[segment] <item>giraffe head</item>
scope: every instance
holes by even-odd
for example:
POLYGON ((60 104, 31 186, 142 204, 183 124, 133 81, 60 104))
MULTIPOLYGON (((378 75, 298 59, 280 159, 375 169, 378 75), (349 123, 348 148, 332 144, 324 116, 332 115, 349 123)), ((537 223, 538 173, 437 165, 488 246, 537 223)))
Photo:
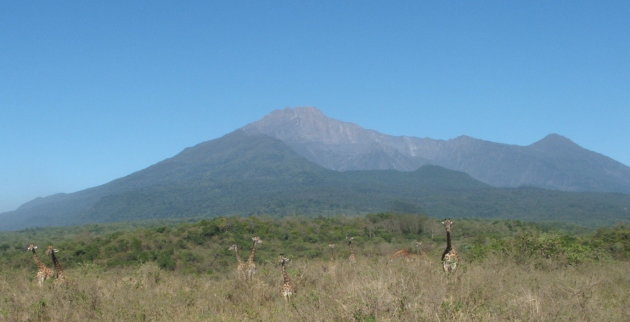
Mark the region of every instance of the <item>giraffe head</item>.
POLYGON ((280 256, 279 263, 283 266, 290 261, 290 259, 283 256, 280 256))
POLYGON ((256 237, 252 237, 252 242, 253 240, 254 245, 258 245, 263 243, 263 242, 259 237, 255 236, 256 237))
POLYGON ((33 244, 29 244, 26 249, 26 251, 30 251, 34 253, 36 252, 34 251, 38 248, 37 246, 33 244))
POLYGON ((49 245, 46 252, 47 255, 50 255, 58 252, 58 249, 54 249, 52 245, 49 245))
POLYGON ((451 226, 453 225, 453 221, 449 219, 444 219, 442 222, 442 223, 445 227, 446 231, 450 233, 451 231, 451 226))
POLYGON ((233 251, 238 251, 238 247, 237 244, 235 244, 231 245, 228 249, 228 250, 233 251))

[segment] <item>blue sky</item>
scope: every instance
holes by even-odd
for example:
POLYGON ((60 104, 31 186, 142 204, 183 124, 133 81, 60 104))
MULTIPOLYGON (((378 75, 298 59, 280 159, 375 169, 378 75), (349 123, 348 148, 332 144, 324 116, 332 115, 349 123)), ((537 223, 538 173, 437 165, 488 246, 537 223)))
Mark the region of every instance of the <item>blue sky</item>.
POLYGON ((388 134, 448 139, 463 135, 509 144, 528 145, 551 133, 560 133, 586 148, 630 165, 630 1, 321 1, 2 1, 0 10, 0 212, 13 209, 30 199, 59 192, 72 192, 108 182, 176 154, 185 147, 222 136, 281 107, 316 106, 329 116, 388 134))

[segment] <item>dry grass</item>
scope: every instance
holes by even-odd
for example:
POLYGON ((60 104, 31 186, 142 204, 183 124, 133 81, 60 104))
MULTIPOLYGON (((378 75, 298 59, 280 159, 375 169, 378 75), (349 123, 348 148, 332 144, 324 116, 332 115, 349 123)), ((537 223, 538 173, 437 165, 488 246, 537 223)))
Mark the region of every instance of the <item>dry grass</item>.
POLYGON ((342 260, 335 262, 294 258, 288 266, 289 274, 298 286, 298 293, 288 305, 279 293, 282 280, 279 267, 274 263, 261 263, 254 281, 249 283, 235 279, 233 274, 212 277, 163 271, 151 263, 132 269, 104 271, 98 267, 87 266, 66 270, 70 282, 59 286, 49 283, 43 288, 38 288, 32 278, 34 272, 3 272, 0 276, 0 320, 13 321, 286 321, 562 321, 624 321, 629 317, 630 263, 624 262, 585 264, 577 267, 546 271, 495 259, 479 263, 466 263, 454 275, 444 275, 439 261, 426 259, 411 263, 400 261, 390 262, 385 258, 360 258, 354 265, 342 260))

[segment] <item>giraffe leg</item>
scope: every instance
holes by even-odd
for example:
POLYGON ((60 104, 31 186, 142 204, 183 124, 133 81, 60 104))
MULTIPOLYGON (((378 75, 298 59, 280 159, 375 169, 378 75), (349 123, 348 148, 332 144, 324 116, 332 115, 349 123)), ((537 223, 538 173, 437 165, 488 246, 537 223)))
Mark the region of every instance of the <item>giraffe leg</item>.
POLYGON ((39 274, 38 272, 37 277, 37 282, 39 287, 43 287, 44 279, 45 281, 45 276, 43 274, 39 274))

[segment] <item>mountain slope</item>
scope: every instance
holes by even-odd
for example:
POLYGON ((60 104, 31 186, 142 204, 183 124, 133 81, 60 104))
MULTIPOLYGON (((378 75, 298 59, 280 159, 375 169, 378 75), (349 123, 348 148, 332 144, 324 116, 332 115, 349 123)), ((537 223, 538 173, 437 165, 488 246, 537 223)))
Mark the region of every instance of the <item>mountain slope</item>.
POLYGON ((268 137, 245 137, 239 130, 219 139, 208 141, 186 149, 177 155, 147 168, 103 185, 70 194, 59 194, 44 198, 39 198, 25 204, 15 211, 2 214, 3 219, 0 228, 59 225, 87 222, 126 219, 156 218, 171 215, 176 217, 180 214, 192 215, 186 203, 179 201, 171 205, 173 199, 195 201, 204 198, 206 193, 229 192, 234 184, 246 181, 253 182, 271 178, 275 180, 284 180, 288 177, 299 177, 302 172, 313 173, 328 171, 305 160, 280 142, 268 137), (160 200, 151 200, 149 195, 153 195, 162 191, 168 198, 160 200), (144 205, 145 209, 139 213, 131 210, 133 204, 144 205), (125 205, 124 200, 129 200, 131 204, 125 205), (145 200, 136 200, 136 198, 149 198, 145 200), (195 192, 190 194, 191 189, 195 192))
POLYGON ((404 171, 412 171, 423 165, 432 164, 467 173, 479 180, 494 186, 505 187, 533 186, 570 191, 604 191, 630 193, 630 168, 603 155, 584 149, 560 135, 553 134, 529 146, 520 146, 496 143, 463 136, 449 140, 436 140, 424 138, 390 136, 371 130, 364 129, 357 125, 328 118, 317 109, 308 107, 274 111, 260 120, 243 127, 244 131, 251 134, 266 134, 285 142, 301 155, 312 161, 329 169, 344 171, 355 170, 392 169, 404 171))
POLYGON ((280 140, 264 135, 254 135, 238 130, 221 138, 202 143, 145 169, 100 186, 69 194, 60 194, 35 200, 24 205, 15 211, 0 215, 0 229, 18 229, 28 227, 134 220, 156 218, 212 217, 222 215, 241 215, 266 214, 275 216, 306 215, 356 214, 382 211, 419 212, 438 217, 473 217, 575 222, 587 225, 598 225, 627 220, 630 196, 622 194, 600 193, 576 193, 533 189, 504 189, 491 187, 472 178, 467 174, 429 165, 410 172, 390 170, 373 170, 337 172, 308 161, 280 140))

